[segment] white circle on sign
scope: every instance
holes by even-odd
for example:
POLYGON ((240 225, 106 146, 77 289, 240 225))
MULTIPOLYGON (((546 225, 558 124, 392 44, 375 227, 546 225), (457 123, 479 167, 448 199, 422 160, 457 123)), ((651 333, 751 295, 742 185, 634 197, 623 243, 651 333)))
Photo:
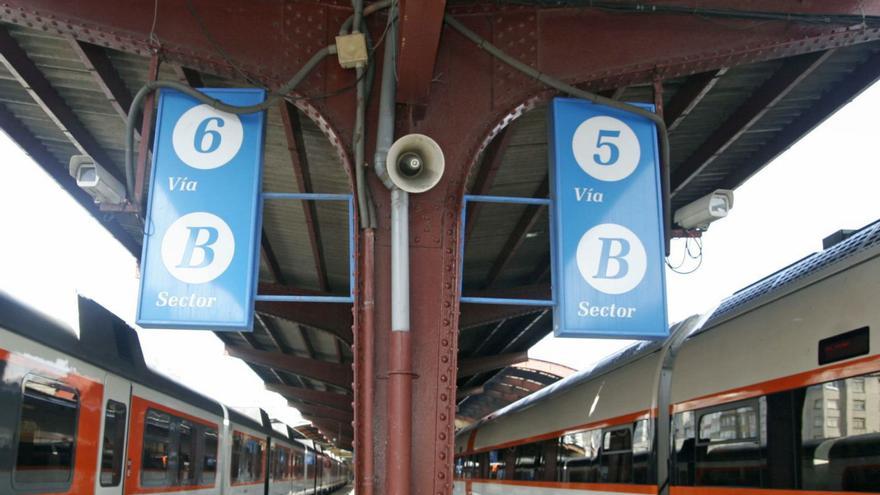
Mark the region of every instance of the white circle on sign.
POLYGON ((185 283, 198 284, 209 282, 223 274, 229 266, 233 258, 235 250, 235 238, 229 226, 218 216, 205 212, 193 212, 185 215, 173 222, 164 235, 161 245, 161 257, 167 271, 175 278, 185 283))
POLYGON ((589 285, 601 292, 614 295, 626 293, 638 286, 644 277, 647 269, 647 257, 645 249, 639 238, 630 230, 620 225, 608 223, 598 225, 587 231, 579 242, 576 253, 577 265, 582 276, 589 285))
POLYGON ((223 166, 233 159, 241 147, 243 140, 243 129, 240 118, 236 115, 220 111, 202 103, 184 112, 175 125, 172 136, 173 148, 180 159, 187 165, 196 169, 209 170, 223 166))
POLYGON ((634 132, 626 123, 616 118, 608 116, 596 116, 586 120, 579 125, 572 138, 572 149, 575 159, 584 172, 598 180, 610 182, 618 181, 626 178, 635 170, 639 162, 641 153, 639 141, 634 132))

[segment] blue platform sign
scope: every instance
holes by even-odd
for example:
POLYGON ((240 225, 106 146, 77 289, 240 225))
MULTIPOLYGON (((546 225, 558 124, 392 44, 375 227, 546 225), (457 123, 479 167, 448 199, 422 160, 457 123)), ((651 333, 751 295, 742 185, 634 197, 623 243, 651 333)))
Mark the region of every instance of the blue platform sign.
MULTIPOLYGON (((251 331, 259 261, 261 168, 265 112, 235 115, 219 111, 177 91, 163 90, 160 94, 142 260, 137 322, 142 327, 247 331, 251 331)), ((265 99, 265 91, 256 89, 204 89, 206 95, 237 106, 258 104, 265 99)))
MULTIPOLYGON (((664 266, 665 250, 656 129, 651 121, 631 113, 577 99, 557 98, 552 101, 550 120, 550 164, 554 252, 553 275, 556 304, 554 308, 554 335, 562 337, 589 337, 635 339, 658 339, 668 336, 664 266)), ((643 105, 647 109, 653 111, 653 106, 643 105)))

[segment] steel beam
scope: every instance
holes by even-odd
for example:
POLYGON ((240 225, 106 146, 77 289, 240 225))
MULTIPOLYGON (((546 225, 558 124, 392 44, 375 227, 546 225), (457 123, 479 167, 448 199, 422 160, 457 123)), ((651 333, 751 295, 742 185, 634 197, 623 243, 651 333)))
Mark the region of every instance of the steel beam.
MULTIPOLYGON (((546 211, 545 205, 527 205, 510 235, 501 250, 498 257, 493 264, 489 272, 485 285, 486 288, 490 288, 495 285, 505 268, 513 258, 525 239, 527 234, 533 227, 542 212, 546 211)), ((549 192, 549 176, 545 178, 535 191, 532 196, 536 198, 546 198, 549 192)))
POLYGON ((114 109, 125 122, 132 102, 132 95, 116 70, 103 47, 79 41, 71 38, 70 45, 92 75, 98 85, 107 97, 114 109))
MULTIPOLYGON (((471 195, 488 195, 500 169, 512 136, 511 127, 504 127, 482 154, 481 165, 470 191, 471 195)), ((475 225, 480 211, 485 204, 481 202, 472 202, 467 205, 466 222, 465 227, 466 231, 465 236, 466 240, 470 237, 475 225)))
POLYGON ((264 228, 261 233, 261 255, 266 261, 275 283, 282 285, 286 285, 286 280, 281 270, 280 265, 264 228))
POLYGON ((459 360, 459 363, 457 376, 460 378, 474 375, 479 373, 503 368, 527 361, 528 357, 527 352, 518 352, 478 357, 459 360))
POLYGON ((172 68, 179 79, 191 87, 196 88, 200 88, 204 87, 204 84, 200 74, 195 70, 183 66, 179 64, 173 64, 172 68))
MULTIPOLYGON (((149 175, 150 159, 150 149, 153 139, 153 119, 156 108, 157 92, 152 92, 144 98, 141 122, 142 133, 138 146, 134 183, 133 200, 135 208, 140 212, 143 207, 143 200, 149 175)), ((148 70, 147 81, 156 81, 159 75, 160 61, 158 54, 154 53, 151 57, 148 70)))
POLYGON ((344 411, 334 408, 316 404, 307 403, 296 400, 292 400, 287 403, 292 407, 294 407, 302 413, 307 414, 326 419, 330 419, 350 423, 353 419, 353 413, 351 409, 344 411))
MULTIPOLYGON (((350 312, 345 310, 346 305, 327 303, 302 303, 257 301, 255 310, 330 333, 348 344, 352 342, 352 316, 350 312)), ((301 289, 295 289, 274 284, 261 283, 258 290, 258 294, 287 295, 318 295, 318 293, 301 289)))
POLYGON ((459 319, 459 330, 467 330, 516 317, 534 313, 540 310, 533 306, 496 305, 463 303, 461 306, 461 313, 459 319))
POLYGON ((65 165, 58 162, 54 156, 43 144, 40 139, 35 136, 8 110, 0 104, 0 128, 14 141, 63 189, 96 220, 102 223, 129 253, 136 257, 140 256, 141 247, 121 225, 111 218, 107 218, 107 213, 101 212, 91 196, 77 186, 75 180, 69 174, 65 165))
POLYGON ((673 198, 703 170, 755 124, 762 116, 787 95, 805 78, 815 71, 835 50, 826 51, 802 55, 787 60, 779 70, 765 82, 683 163, 673 170, 672 187, 673 198))
POLYGON ((124 178, 115 163, 98 143, 90 132, 80 120, 42 72, 18 43, 5 27, 0 26, 0 55, 4 64, 16 79, 27 91, 33 99, 42 109, 62 130, 71 140, 75 147, 101 164, 116 178, 124 183, 124 178))
POLYGON ((291 400, 299 401, 304 400, 312 403, 349 411, 352 409, 352 400, 351 396, 341 394, 333 392, 314 390, 286 385, 272 384, 265 384, 267 390, 278 393, 291 400))
POLYGON ((351 389, 351 385, 353 376, 351 367, 349 366, 303 358, 278 352, 262 351, 227 345, 226 350, 230 356, 241 359, 246 362, 263 366, 278 370, 282 370, 337 386, 344 389, 351 389))
MULTIPOLYGON (((300 192, 305 193, 313 192, 308 156, 302 132, 302 128, 298 111, 294 106, 287 101, 283 101, 279 106, 292 165, 293 172, 300 192)), ((303 206, 306 227, 314 261, 316 274, 320 290, 327 291, 329 284, 320 231, 317 219, 317 204, 313 201, 304 201, 303 206)))
MULTIPOLYGON (((532 346, 523 344, 520 339, 523 339, 531 333, 533 333, 533 329, 542 321, 546 322, 544 326, 549 331, 552 325, 552 319, 549 309, 545 309, 539 313, 526 325, 518 332, 514 335, 507 339, 506 344, 497 352, 502 353, 519 348, 527 349, 532 346)), ((547 333, 547 331, 539 332, 542 338, 547 333)))
MULTIPOLYGON (((542 309, 534 306, 498 305, 462 303, 461 308, 461 314, 459 320, 459 329, 464 330, 474 328, 499 321, 542 311, 542 309)), ((511 288, 485 290, 467 294, 476 297, 517 298, 528 299, 550 299, 551 295, 550 283, 511 288)))
POLYGON ((457 388, 456 393, 456 400, 460 401, 468 397, 482 394, 486 390, 482 384, 478 386, 466 387, 461 387, 457 388))
MULTIPOLYGON (((353 430, 350 424, 350 419, 346 419, 340 420, 335 418, 331 418, 309 411, 301 411, 301 415, 316 426, 326 438, 338 437, 340 433, 351 438, 353 430), (327 436, 328 432, 332 435, 327 436)), ((291 407, 298 407, 294 404, 291 404, 291 407)))
POLYGON ((727 72, 726 68, 696 74, 688 77, 675 93, 665 108, 664 118, 669 132, 672 132, 712 89, 721 77, 727 72))
MULTIPOLYGON (((315 359, 316 355, 315 349, 310 337, 306 328, 299 324, 295 324, 301 339, 302 339, 307 354, 311 359, 315 359)), ((340 339, 336 339, 337 341, 340 339)))
POLYGON ((545 385, 528 381, 520 377, 508 376, 504 377, 493 384, 501 387, 509 387, 522 389, 530 394, 539 391, 545 387, 545 385))
MULTIPOLYGON (((260 345, 253 333, 245 332, 238 332, 238 335, 250 345, 253 349, 263 351, 264 347, 260 345)), ((286 384, 288 383, 278 371, 274 368, 262 365, 259 365, 267 370, 270 375, 274 376, 279 383, 286 384)), ((252 365, 256 365, 256 363, 248 363, 252 365)))
MULTIPOLYGON (((255 318, 266 332, 272 342, 279 351, 286 354, 293 352, 293 349, 283 343, 283 339, 278 335, 277 330, 269 318, 259 313, 255 312, 255 318)), ((308 387, 307 381, 298 375, 294 375, 294 377, 301 387, 308 387)), ((276 373, 281 383, 286 383, 282 376, 276 373)), ((255 349, 264 350, 262 347, 251 344, 255 349)))
POLYGON ((446 0, 403 0, 399 6, 400 37, 397 70, 398 78, 397 101, 403 103, 426 104, 430 91, 443 23, 446 0))
POLYGON ((725 179, 723 187, 728 188, 736 188, 761 168, 772 161, 783 152, 809 133, 829 117, 873 84, 880 80, 880 53, 876 53, 854 71, 842 82, 837 85, 834 90, 826 94, 819 100, 813 103, 809 110, 791 123, 771 141, 761 148, 725 179))

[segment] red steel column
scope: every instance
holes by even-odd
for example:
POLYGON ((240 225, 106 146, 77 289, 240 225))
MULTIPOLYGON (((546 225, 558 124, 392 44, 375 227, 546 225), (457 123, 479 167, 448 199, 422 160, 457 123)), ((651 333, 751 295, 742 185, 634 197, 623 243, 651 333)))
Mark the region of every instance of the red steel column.
POLYGON ((361 390, 357 392, 358 404, 359 409, 364 412, 363 419, 358 426, 363 430, 355 435, 362 440, 357 444, 356 456, 361 459, 361 471, 355 474, 361 478, 356 483, 356 491, 365 495, 373 495, 374 489, 374 471, 373 426, 374 392, 373 382, 375 378, 374 366, 375 310, 375 229, 366 229, 364 233, 363 260, 364 283, 363 288, 363 324, 362 331, 358 338, 362 341, 361 350, 363 354, 361 363, 362 367, 359 371, 361 390))
POLYGON ((410 277, 409 194, 395 187, 391 192, 391 330, 388 361, 388 397, 386 471, 386 495, 411 495, 413 437, 412 432, 412 388, 413 374, 410 323, 410 277))
POLYGON ((389 382, 388 396, 388 439, 386 455, 387 495, 409 495, 411 491, 411 474, 412 426, 412 355, 410 331, 391 331, 388 378, 389 382))

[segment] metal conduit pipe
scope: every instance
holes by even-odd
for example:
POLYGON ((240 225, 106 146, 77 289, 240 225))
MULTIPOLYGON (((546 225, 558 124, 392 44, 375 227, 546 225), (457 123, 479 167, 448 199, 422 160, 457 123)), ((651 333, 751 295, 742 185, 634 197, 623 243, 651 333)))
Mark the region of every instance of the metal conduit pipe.
POLYGON ((266 110, 297 87, 320 62, 327 56, 336 53, 336 45, 329 45, 316 52, 291 79, 261 103, 248 106, 229 105, 219 100, 209 97, 187 85, 174 81, 157 80, 146 83, 138 92, 133 99, 128 114, 126 125, 125 172, 127 197, 129 201, 133 198, 134 182, 134 130, 141 105, 148 94, 160 88, 174 89, 191 97, 220 111, 235 114, 247 114, 266 110))
POLYGON ((694 315, 675 326, 663 346, 656 375, 655 387, 652 402, 652 409, 657 411, 656 426, 651 429, 653 436, 653 443, 656 447, 658 495, 669 495, 671 464, 671 455, 672 449, 670 432, 671 424, 671 389, 673 372, 676 358, 681 347, 690 335, 702 328, 715 311, 715 307, 701 315, 694 315))
MULTIPOLYGON (((355 166, 355 174, 360 225, 363 230, 374 227, 373 210, 370 206, 365 177, 365 135, 366 91, 364 76, 366 69, 359 66, 356 70, 357 81, 356 86, 356 110, 355 127, 353 133, 353 142, 355 166)), ((354 11, 353 17, 354 21, 352 33, 359 33, 362 27, 362 20, 363 0, 352 0, 354 11)))
POLYGON ((669 241, 671 229, 671 215, 669 179, 670 165, 670 148, 666 123, 659 115, 638 107, 577 88, 549 75, 543 73, 509 55, 466 27, 447 13, 444 17, 444 22, 496 58, 517 70, 560 92, 637 115, 652 121, 657 127, 660 149, 661 161, 660 166, 664 215, 664 231, 667 255, 669 251, 669 241))
MULTIPOLYGON (((380 10, 390 7, 395 0, 380 0, 382 1, 375 2, 363 8, 362 17, 367 17, 380 10)), ((353 14, 344 21, 340 29, 340 34, 344 34, 349 31, 354 21, 355 16, 353 14)))
POLYGON ((388 29, 384 55, 381 82, 377 129, 376 148, 374 159, 375 173, 388 189, 395 188, 387 173, 386 162, 388 151, 394 140, 396 84, 395 72, 397 57, 397 30, 396 13, 393 8, 389 13, 391 24, 388 29))
POLYGON ((386 495, 409 495, 411 483, 412 423, 412 381, 413 377, 410 326, 410 285, 408 193, 395 186, 389 177, 386 163, 389 150, 394 141, 395 112, 397 31, 396 12, 393 1, 389 1, 389 25, 384 55, 374 161, 375 171, 378 177, 391 192, 391 332, 389 355, 388 386, 388 408, 386 478, 386 495))

